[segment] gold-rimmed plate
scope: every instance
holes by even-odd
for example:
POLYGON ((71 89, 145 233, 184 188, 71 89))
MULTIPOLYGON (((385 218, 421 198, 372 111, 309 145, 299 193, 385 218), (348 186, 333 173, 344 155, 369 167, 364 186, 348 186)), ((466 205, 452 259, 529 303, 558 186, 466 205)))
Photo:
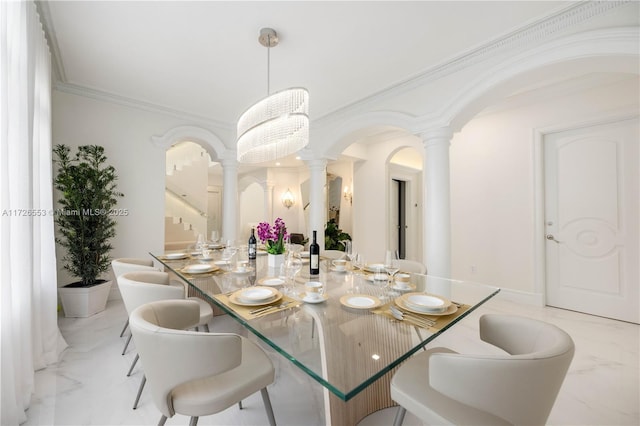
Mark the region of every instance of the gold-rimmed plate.
POLYGON ((355 294, 353 295, 349 294, 341 297, 340 299, 340 303, 345 306, 350 308, 357 309, 367 310, 375 308, 381 305, 381 301, 377 297, 369 295, 361 294, 355 294))
POLYGON ((421 315, 436 316, 443 316, 450 315, 454 313, 458 310, 458 307, 454 304, 449 305, 447 309, 441 312, 427 312, 416 310, 406 305, 403 299, 403 295, 395 299, 395 304, 402 309, 413 313, 421 315))
POLYGON ((282 293, 276 290, 276 294, 274 298, 266 301, 248 302, 243 301, 238 299, 238 295, 242 290, 236 291, 238 292, 232 293, 229 297, 229 301, 235 305, 244 306, 258 306, 267 305, 279 301, 283 297, 282 293))
POLYGON ((219 269, 217 266, 208 264, 190 264, 192 265, 187 265, 182 268, 181 272, 188 274, 202 274, 214 272, 219 269))

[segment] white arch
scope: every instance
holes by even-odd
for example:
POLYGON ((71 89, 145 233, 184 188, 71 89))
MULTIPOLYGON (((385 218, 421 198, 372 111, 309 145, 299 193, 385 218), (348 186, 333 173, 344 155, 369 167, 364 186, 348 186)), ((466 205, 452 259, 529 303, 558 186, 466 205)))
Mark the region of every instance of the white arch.
POLYGON ((198 142, 208 153, 212 161, 219 161, 225 158, 235 157, 235 151, 228 149, 217 135, 206 129, 194 126, 178 126, 168 131, 162 136, 155 135, 151 137, 152 143, 158 147, 166 150, 176 143, 186 141, 198 142))
POLYGON ((401 128, 410 132, 416 125, 416 117, 412 115, 405 113, 393 111, 375 111, 362 114, 352 117, 332 128, 325 134, 318 136, 329 143, 324 144, 327 148, 319 157, 328 158, 335 158, 355 141, 348 136, 356 134, 360 130, 368 128, 381 126, 401 128))
POLYGON ((592 31, 568 36, 513 56, 504 62, 497 64, 463 86, 451 97, 452 102, 437 114, 437 122, 429 120, 433 124, 421 123, 425 128, 442 127, 442 123, 447 123, 454 132, 459 130, 480 111, 530 81, 535 81, 542 72, 547 73, 556 69, 578 73, 591 72, 605 72, 638 73, 638 61, 640 57, 640 30, 636 27, 626 27, 592 31))

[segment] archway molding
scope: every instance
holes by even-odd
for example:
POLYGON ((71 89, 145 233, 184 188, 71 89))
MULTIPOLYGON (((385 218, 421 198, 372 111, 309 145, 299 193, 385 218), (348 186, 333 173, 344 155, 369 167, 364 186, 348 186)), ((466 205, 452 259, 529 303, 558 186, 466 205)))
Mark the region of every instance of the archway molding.
POLYGON ((570 79, 572 73, 576 76, 592 72, 609 72, 638 74, 638 70, 640 30, 635 27, 628 27, 593 31, 567 36, 514 56, 504 62, 497 64, 464 85, 451 97, 452 101, 438 115, 438 119, 421 120, 425 129, 439 127, 446 122, 453 132, 457 132, 482 110, 509 95, 514 91, 539 80, 543 74, 549 75, 560 71, 570 79))
POLYGON ((235 151, 228 149, 217 135, 206 129, 195 126, 178 126, 168 131, 163 135, 155 135, 151 137, 152 143, 156 146, 165 150, 169 149, 173 145, 180 142, 189 141, 200 144, 208 153, 212 161, 219 161, 231 157, 235 157, 235 151))

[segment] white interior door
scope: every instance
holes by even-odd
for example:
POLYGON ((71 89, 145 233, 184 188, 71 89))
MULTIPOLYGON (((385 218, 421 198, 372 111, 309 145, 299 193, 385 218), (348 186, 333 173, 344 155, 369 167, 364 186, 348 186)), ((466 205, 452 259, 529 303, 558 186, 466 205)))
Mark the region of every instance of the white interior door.
POLYGON ((547 294, 548 305, 631 322, 640 323, 639 302, 639 197, 639 122, 637 118, 611 124, 588 127, 545 135, 545 187, 547 294))

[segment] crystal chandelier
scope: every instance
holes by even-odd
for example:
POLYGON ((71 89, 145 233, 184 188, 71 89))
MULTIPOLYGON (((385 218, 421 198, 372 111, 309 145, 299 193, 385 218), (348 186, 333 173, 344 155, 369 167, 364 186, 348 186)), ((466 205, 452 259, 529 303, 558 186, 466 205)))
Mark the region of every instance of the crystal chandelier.
POLYGON ((309 95, 307 90, 303 88, 291 88, 273 94, 269 94, 269 82, 270 48, 278 45, 278 38, 276 32, 269 28, 263 28, 260 33, 259 42, 267 48, 267 97, 259 101, 242 114, 237 125, 237 160, 242 163, 258 163, 276 160, 298 151, 306 146, 309 140, 309 122, 308 113, 309 95))

